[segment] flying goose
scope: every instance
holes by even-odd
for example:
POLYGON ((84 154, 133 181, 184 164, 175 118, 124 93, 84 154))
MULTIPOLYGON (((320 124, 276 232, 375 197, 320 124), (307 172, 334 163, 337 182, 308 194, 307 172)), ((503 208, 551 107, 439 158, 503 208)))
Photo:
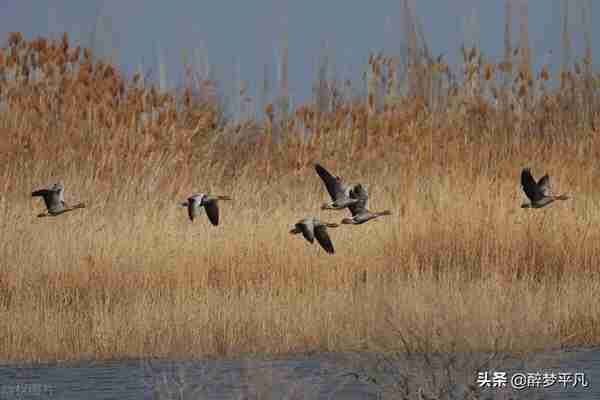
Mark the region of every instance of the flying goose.
POLYGON ((207 216, 212 225, 217 226, 219 223, 219 211, 217 203, 220 200, 232 200, 231 197, 227 196, 203 194, 194 194, 189 197, 186 202, 180 204, 188 209, 188 214, 191 221, 193 221, 195 217, 199 217, 202 212, 202 206, 206 209, 207 216))
POLYGON ((309 217, 301 220, 296 223, 294 229, 290 230, 290 234, 302 234, 307 241, 312 244, 316 238, 318 242, 325 251, 330 254, 334 254, 334 248, 327 231, 327 227, 334 228, 340 225, 333 223, 322 222, 314 217, 309 217))
POLYGON ((345 218, 340 222, 343 224, 360 224, 384 215, 391 215, 391 211, 387 210, 379 212, 372 212, 368 210, 368 194, 365 188, 360 184, 356 184, 350 193, 350 197, 359 201, 357 203, 349 205, 348 207, 352 215, 352 218, 345 218))
POLYGON ((531 173, 529 168, 524 168, 521 173, 521 185, 524 192, 530 201, 530 203, 524 203, 520 206, 523 208, 541 208, 557 200, 566 200, 570 198, 565 194, 558 196, 554 196, 550 194, 550 186, 549 181, 550 179, 548 174, 544 175, 537 183, 531 174, 531 173))
POLYGON ((64 200, 64 186, 60 183, 54 183, 47 188, 36 190, 32 192, 32 197, 38 196, 43 198, 47 209, 47 213, 38 214, 38 217, 55 216, 80 208, 85 208, 85 203, 79 203, 70 207, 64 200))
POLYGON ((332 201, 321 206, 322 209, 342 210, 352 204, 356 204, 359 200, 350 198, 350 192, 356 185, 345 185, 339 176, 333 176, 323 167, 318 162, 315 166, 316 173, 320 176, 324 183, 328 192, 332 199, 332 201))

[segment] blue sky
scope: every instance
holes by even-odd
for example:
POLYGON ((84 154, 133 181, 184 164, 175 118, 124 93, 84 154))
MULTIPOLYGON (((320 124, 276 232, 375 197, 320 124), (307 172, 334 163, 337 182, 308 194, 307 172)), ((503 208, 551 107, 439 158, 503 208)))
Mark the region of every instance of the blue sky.
MULTIPOLYGON (((402 40, 402 9, 400 0, 379 0, 372 2, 361 0, 287 0, 219 1, 109 0, 96 2, 59 0, 44 2, 29 0, 5 0, 0 7, 0 32, 5 43, 8 31, 21 31, 29 38, 39 35, 58 35, 65 31, 87 44, 100 15, 104 17, 99 51, 116 48, 118 64, 129 73, 140 64, 157 79, 159 52, 166 63, 168 84, 173 87, 181 82, 183 50, 190 54, 194 49, 205 48, 212 71, 226 92, 231 89, 237 67, 254 97, 263 78, 264 65, 267 64, 273 87, 276 76, 276 45, 284 33, 289 37, 290 90, 295 104, 309 97, 316 74, 316 62, 327 48, 339 77, 350 76, 360 86, 359 75, 364 70, 369 51, 384 49, 390 54, 399 54, 402 40)), ((445 53, 450 63, 457 62, 460 45, 466 40, 476 39, 486 54, 496 57, 502 55, 505 0, 412 0, 416 5, 416 13, 422 24, 427 42, 434 54, 445 53)), ((553 51, 550 61, 555 65, 561 64, 561 0, 528 0, 530 45, 537 61, 543 60, 549 49, 553 51)), ((583 44, 580 4, 589 0, 568 0, 575 56, 581 56, 583 44)), ((522 0, 513 0, 513 42, 518 41, 518 7, 522 0)), ((593 24, 592 37, 600 37, 600 24, 593 24)), ((600 7, 593 3, 592 22, 600 7)), ((597 41, 592 43, 596 55, 600 46, 597 41)))

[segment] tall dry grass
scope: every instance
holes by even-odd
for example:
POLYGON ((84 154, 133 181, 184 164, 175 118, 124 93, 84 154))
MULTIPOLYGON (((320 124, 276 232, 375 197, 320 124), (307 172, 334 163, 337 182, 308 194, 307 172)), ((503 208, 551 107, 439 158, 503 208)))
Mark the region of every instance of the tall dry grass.
MULTIPOLYGON (((492 64, 475 49, 465 49, 462 71, 452 71, 440 60, 425 58, 409 65, 420 84, 405 94, 374 100, 375 91, 365 99, 343 98, 332 84, 330 112, 303 105, 282 122, 272 106, 266 106, 266 120, 227 124, 211 94, 212 82, 193 80, 184 92, 160 94, 137 77, 127 81, 113 66, 93 59, 89 51, 71 47, 66 36, 59 43, 38 39, 29 42, 14 33, 0 55, 0 161, 0 359, 7 362, 166 356, 170 357, 353 350, 482 351, 526 352, 553 346, 598 344, 600 340, 599 206, 599 76, 581 69, 563 72, 560 87, 551 89, 549 71, 513 70, 511 63, 492 64), (297 219, 313 214, 324 220, 339 221, 344 213, 318 210, 327 195, 312 166, 317 160, 349 181, 367 183, 373 209, 393 209, 393 215, 361 226, 346 226, 330 231, 337 252, 332 257, 287 232, 297 219), (537 176, 549 171, 556 189, 570 192, 574 199, 539 210, 521 210, 520 169, 530 165, 537 176), (222 224, 215 228, 202 219, 191 224, 179 203, 192 192, 207 190, 235 198, 221 205, 222 224), (88 208, 53 218, 35 218, 43 203, 29 195, 34 188, 59 180, 66 184, 66 200, 87 202, 88 208), (275 125, 282 135, 280 142, 272 139, 275 125)), ((385 86, 396 73, 395 60, 374 54, 369 61, 371 84, 385 86)))

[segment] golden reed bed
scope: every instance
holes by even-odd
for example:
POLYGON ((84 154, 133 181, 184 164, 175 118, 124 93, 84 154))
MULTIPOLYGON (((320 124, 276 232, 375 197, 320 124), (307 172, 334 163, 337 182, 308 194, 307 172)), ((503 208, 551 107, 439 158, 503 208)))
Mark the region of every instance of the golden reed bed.
MULTIPOLYGON (((431 351, 531 351, 559 345, 596 345, 600 343, 600 220, 598 104, 596 74, 565 75, 563 88, 552 91, 518 83, 492 87, 496 79, 483 61, 475 94, 469 77, 459 89, 437 94, 445 106, 436 108, 428 97, 399 97, 379 110, 371 99, 321 113, 305 106, 282 123, 267 108, 267 122, 254 121, 236 126, 218 124, 218 108, 202 98, 175 107, 176 95, 160 100, 151 88, 140 88, 108 67, 73 55, 68 43, 28 42, 14 34, 0 57, 0 73, 23 76, 27 59, 11 55, 11 49, 45 55, 45 79, 2 81, 4 111, 0 115, 0 333, 0 360, 10 362, 163 356, 167 357, 329 351, 409 349, 431 351), (326 221, 339 222, 347 213, 318 209, 328 196, 312 167, 316 160, 351 182, 365 182, 374 209, 392 209, 393 215, 358 226, 343 226, 330 232, 337 254, 331 255, 289 234, 290 226, 300 218, 313 214, 326 221), (536 177, 549 172, 557 191, 567 191, 574 198, 539 210, 521 210, 520 170, 529 165, 536 177), (53 218, 35 218, 44 205, 30 191, 55 180, 65 183, 67 199, 85 201, 87 208, 53 218), (180 204, 190 193, 207 190, 230 195, 235 200, 221 204, 221 224, 214 228, 204 217, 191 223, 180 204), (140 123, 139 114, 158 109, 156 120, 140 123), (485 94, 494 88, 505 94, 498 103, 485 94), (277 143, 271 139, 275 127, 286 134, 277 143), (104 98, 114 85, 113 97, 104 98)), ((426 82, 433 66, 423 66, 417 73, 426 82)))

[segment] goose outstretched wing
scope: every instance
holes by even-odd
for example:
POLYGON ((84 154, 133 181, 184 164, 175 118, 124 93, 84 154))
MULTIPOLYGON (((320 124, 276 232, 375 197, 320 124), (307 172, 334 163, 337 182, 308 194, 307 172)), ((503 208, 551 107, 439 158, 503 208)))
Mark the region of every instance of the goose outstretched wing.
MULTIPOLYGON (((544 196, 544 192, 540 188, 531 174, 529 168, 522 169, 521 178, 521 182, 522 188, 527 197, 533 202, 540 201, 544 196)), ((545 177, 541 179, 540 178, 540 182, 546 183, 548 179, 544 179, 545 177)))
POLYGON ((219 210, 218 206, 217 201, 213 199, 214 200, 209 200, 205 202, 204 206, 206 210, 209 221, 216 227, 219 223, 219 210))
POLYGON ((333 201, 345 197, 346 188, 339 178, 332 175, 323 167, 319 164, 315 164, 315 169, 317 173, 323 181, 325 185, 327 190, 333 201))
POLYGON ((327 231, 327 227, 324 225, 317 225, 314 229, 314 234, 318 242, 325 251, 331 254, 334 253, 334 248, 330 238, 327 231))

